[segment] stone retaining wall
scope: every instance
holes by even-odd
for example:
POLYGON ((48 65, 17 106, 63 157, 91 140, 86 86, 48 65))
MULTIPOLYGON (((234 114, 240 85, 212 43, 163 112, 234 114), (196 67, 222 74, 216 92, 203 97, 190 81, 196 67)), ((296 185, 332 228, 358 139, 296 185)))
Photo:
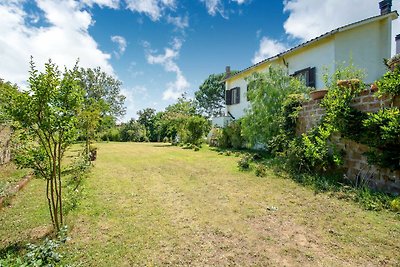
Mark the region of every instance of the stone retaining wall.
MULTIPOLYGON (((400 194, 400 171, 391 171, 387 169, 378 168, 375 166, 368 165, 366 157, 362 154, 368 151, 368 147, 345 138, 336 135, 334 138, 335 143, 346 152, 344 159, 344 167, 348 178, 360 182, 364 181, 368 182, 370 186, 380 190, 397 194, 400 194)), ((388 97, 377 98, 372 91, 368 89, 361 92, 360 96, 353 99, 352 107, 364 112, 375 112, 384 107, 390 107, 393 101, 393 105, 400 108, 400 96, 396 97, 394 100, 388 97)), ((312 100, 307 102, 303 103, 303 108, 299 115, 297 127, 297 134, 305 133, 318 123, 325 113, 324 109, 320 107, 321 100, 312 100)))
POLYGON ((11 144, 11 134, 12 132, 10 127, 4 125, 0 125, 0 165, 2 165, 9 162, 11 159, 10 142, 11 144))

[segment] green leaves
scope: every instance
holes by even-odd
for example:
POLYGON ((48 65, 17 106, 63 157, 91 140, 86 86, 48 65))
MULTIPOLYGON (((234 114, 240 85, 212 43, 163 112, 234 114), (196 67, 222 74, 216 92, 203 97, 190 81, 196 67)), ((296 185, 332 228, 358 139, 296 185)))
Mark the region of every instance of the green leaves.
POLYGON ((250 108, 246 111, 246 115, 243 120, 243 133, 252 144, 260 143, 267 144, 269 140, 280 133, 280 125, 282 121, 283 105, 287 98, 292 94, 298 94, 303 95, 310 90, 298 80, 288 75, 286 70, 281 68, 276 68, 270 67, 267 73, 256 73, 248 79, 248 98, 250 101, 250 108))

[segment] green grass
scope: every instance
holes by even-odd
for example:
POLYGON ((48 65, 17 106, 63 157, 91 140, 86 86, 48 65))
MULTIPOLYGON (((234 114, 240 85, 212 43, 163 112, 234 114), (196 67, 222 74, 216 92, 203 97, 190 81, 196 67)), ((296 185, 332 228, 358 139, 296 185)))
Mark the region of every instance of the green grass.
POLYGON ((19 169, 11 162, 3 165, 0 165, 0 197, 5 195, 8 189, 16 185, 23 177, 29 173, 29 169, 19 169))
MULTIPOLYGON (((238 157, 221 155, 206 148, 197 152, 163 144, 103 143, 98 145, 98 158, 84 184, 84 194, 79 207, 68 214, 67 222, 70 227, 70 239, 62 248, 65 262, 70 262, 84 266, 126 266, 165 265, 224 266, 228 265, 245 266, 287 265, 326 266, 359 266, 400 265, 400 222, 396 214, 384 211, 366 211, 352 201, 341 200, 326 193, 315 194, 314 190, 302 186, 291 180, 278 177, 268 168, 265 177, 257 177, 251 172, 240 172, 237 167, 238 157)), ((44 181, 35 179, 12 201, 12 206, 0 211, 0 251, 14 244, 21 244, 43 237, 49 230, 49 221, 44 194, 44 181)))

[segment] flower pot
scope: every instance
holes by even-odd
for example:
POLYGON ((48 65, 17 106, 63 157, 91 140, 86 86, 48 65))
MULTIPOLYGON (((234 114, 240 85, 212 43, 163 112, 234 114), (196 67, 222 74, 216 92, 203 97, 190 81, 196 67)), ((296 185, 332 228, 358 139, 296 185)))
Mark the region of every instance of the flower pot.
POLYGON ((358 79, 350 79, 348 80, 339 80, 338 79, 337 84, 339 87, 350 88, 353 90, 358 89, 360 85, 360 80, 358 79))
POLYGON ((377 87, 376 83, 372 83, 370 87, 371 92, 375 92, 378 91, 378 87, 377 87))
POLYGON ((310 95, 312 99, 312 100, 316 100, 324 98, 325 94, 326 95, 328 91, 327 89, 323 89, 319 90, 316 90, 311 92, 310 95))

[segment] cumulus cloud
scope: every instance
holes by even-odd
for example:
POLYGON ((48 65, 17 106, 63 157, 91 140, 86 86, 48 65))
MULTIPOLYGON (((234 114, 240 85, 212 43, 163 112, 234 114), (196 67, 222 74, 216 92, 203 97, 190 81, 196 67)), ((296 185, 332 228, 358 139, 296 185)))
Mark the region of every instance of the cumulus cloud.
MULTIPOLYGON (((368 17, 371 17, 379 14, 378 0, 355 0, 347 1, 327 0, 323 1, 317 0, 284 0, 284 11, 289 13, 289 17, 284 24, 284 28, 287 34, 291 37, 300 39, 302 41, 306 41, 338 27, 364 19, 368 17)), ((400 32, 400 24, 396 20, 393 24, 393 37, 400 32)), ((393 1, 392 9, 400 10, 400 1, 393 1)), ((394 53, 394 42, 392 46, 394 53)))
POLYGON ((146 41, 146 46, 147 52, 146 59, 149 64, 156 64, 160 65, 164 67, 165 71, 175 73, 176 77, 175 81, 167 83, 166 89, 163 93, 163 100, 176 100, 191 86, 183 74, 176 62, 176 60, 179 56, 179 52, 182 45, 182 40, 175 38, 172 43, 171 46, 164 49, 164 53, 160 54, 155 54, 155 52, 149 49, 149 45, 146 41))
POLYGON ((139 13, 143 13, 148 16, 154 21, 156 21, 160 19, 163 14, 164 9, 175 9, 176 5, 176 4, 175 0, 125 0, 127 5, 127 8, 132 11, 138 12, 139 13))
POLYGON ((109 63, 110 55, 103 52, 99 49, 97 44, 87 31, 93 22, 90 14, 86 11, 80 9, 77 2, 69 0, 60 1, 42 0, 37 1, 38 8, 43 11, 43 19, 50 25, 38 27, 26 23, 27 18, 29 21, 29 15, 23 9, 22 1, 6 1, 0 3, 0 26, 1 30, 0 39, 0 63, 0 71, 2 78, 18 84, 23 84, 28 77, 29 61, 31 54, 38 67, 42 66, 50 58, 58 65, 63 66, 72 67, 79 57, 81 67, 94 67, 99 66, 108 73, 113 74, 113 68, 109 63))
POLYGON ((118 51, 113 53, 119 58, 122 54, 123 55, 125 51, 127 46, 127 42, 125 38, 121 36, 111 36, 111 41, 117 44, 118 46, 118 51))
POLYGON ((287 49, 286 45, 275 40, 271 39, 267 37, 263 37, 260 41, 260 45, 258 50, 255 54, 252 60, 252 63, 255 64, 265 59, 276 55, 286 50, 287 49))

